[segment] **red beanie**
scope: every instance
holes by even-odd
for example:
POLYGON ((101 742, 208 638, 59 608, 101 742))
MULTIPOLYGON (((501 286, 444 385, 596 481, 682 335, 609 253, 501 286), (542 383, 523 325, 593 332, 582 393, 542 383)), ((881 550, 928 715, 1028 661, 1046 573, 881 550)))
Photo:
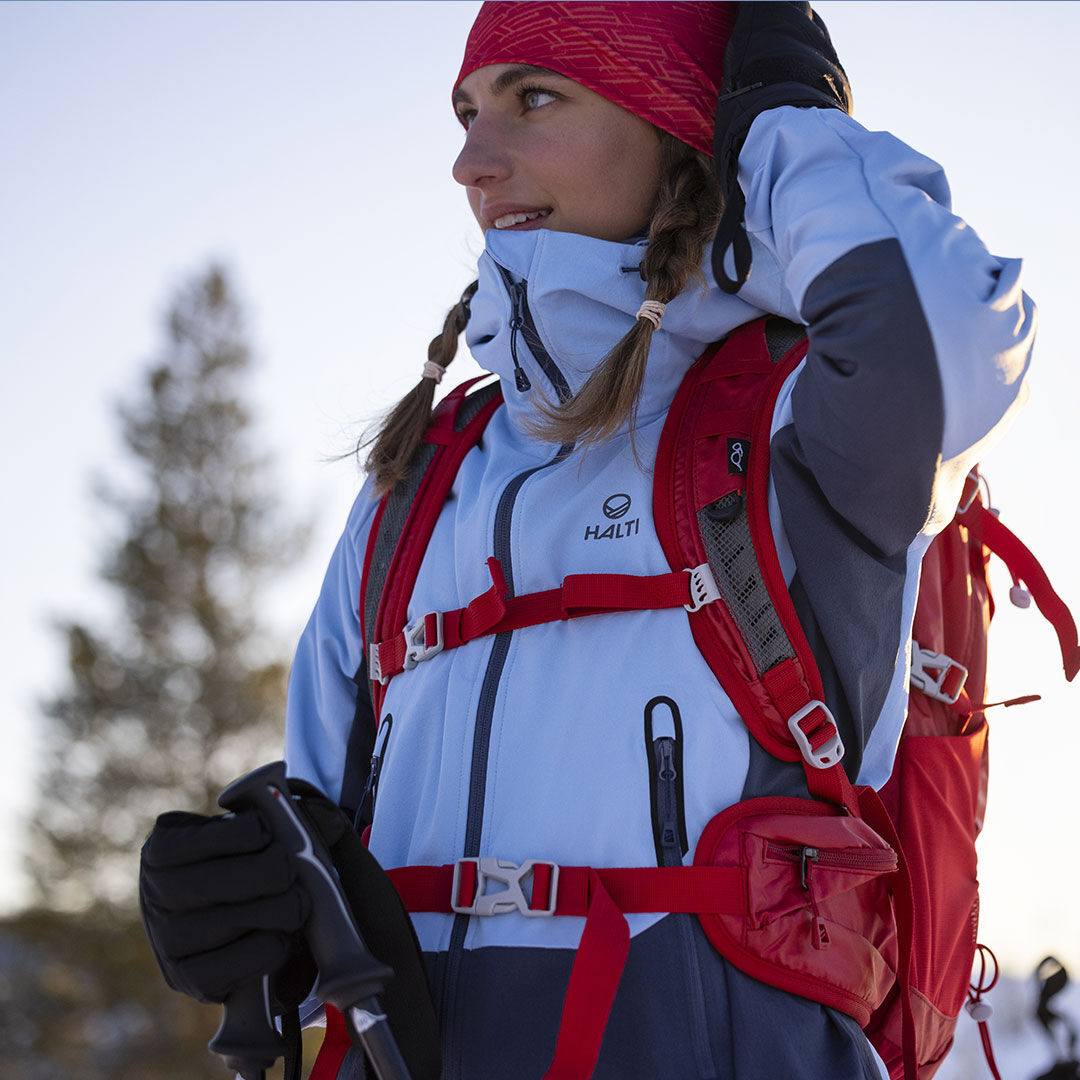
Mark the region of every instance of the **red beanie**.
POLYGON ((496 0, 484 3, 469 34, 464 61, 454 88, 476 68, 496 63, 520 63, 547 67, 575 81, 698 149, 712 155, 713 130, 723 54, 736 16, 736 4, 719 0, 691 2, 578 2, 554 3, 525 0, 496 0))

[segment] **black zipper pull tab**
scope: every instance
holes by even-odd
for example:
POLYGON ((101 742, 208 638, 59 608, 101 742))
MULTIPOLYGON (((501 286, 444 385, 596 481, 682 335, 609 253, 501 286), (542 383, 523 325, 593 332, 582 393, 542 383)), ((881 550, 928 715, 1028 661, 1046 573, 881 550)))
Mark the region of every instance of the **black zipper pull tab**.
POLYGON ((813 947, 818 950, 826 949, 831 943, 830 937, 827 926, 819 911, 813 889, 811 875, 813 865, 819 860, 820 852, 818 848, 810 846, 802 846, 800 854, 800 867, 802 887, 808 892, 811 911, 811 942, 813 947))
POLYGON ((512 304, 512 314, 510 323, 511 333, 511 354, 515 369, 515 383, 517 391, 524 393, 531 389, 531 383, 518 358, 517 345, 518 336, 524 323, 524 304, 523 289, 520 283, 510 282, 510 289, 512 304))
POLYGON ((368 778, 355 817, 354 826, 360 831, 372 824, 375 800, 379 778, 393 721, 392 716, 388 714, 384 719, 376 736, 376 745, 370 763, 368 778))
POLYGON ((672 737, 660 737, 655 740, 654 744, 657 766, 658 810, 660 842, 662 849, 669 854, 673 862, 681 863, 682 855, 680 844, 676 787, 678 775, 675 759, 675 743, 672 737))

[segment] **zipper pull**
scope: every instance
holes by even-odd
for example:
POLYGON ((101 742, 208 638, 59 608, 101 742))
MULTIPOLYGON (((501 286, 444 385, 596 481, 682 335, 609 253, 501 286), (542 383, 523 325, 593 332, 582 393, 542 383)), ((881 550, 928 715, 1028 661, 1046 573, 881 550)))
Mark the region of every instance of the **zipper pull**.
POLYGON ((675 740, 667 736, 655 739, 654 745, 657 755, 657 781, 660 794, 658 799, 660 815, 659 827, 661 847, 674 852, 681 863, 677 814, 676 782, 678 777, 674 754, 675 740))
POLYGON ((802 846, 800 854, 800 870, 802 887, 808 892, 812 916, 811 921, 811 942, 814 949, 821 950, 828 947, 831 943, 827 925, 820 915, 812 887, 811 871, 820 854, 819 849, 811 846, 802 846))
POLYGON ((376 737, 376 745, 370 762, 369 773, 356 815, 355 824, 370 825, 373 820, 374 805, 383 758, 387 745, 393 720, 391 715, 386 716, 376 737))
POLYGON ((511 353, 515 371, 515 383, 517 391, 524 393, 531 389, 531 383, 518 358, 517 347, 518 335, 524 323, 524 303, 523 290, 520 283, 512 282, 510 286, 512 305, 512 314, 510 323, 511 333, 511 353))

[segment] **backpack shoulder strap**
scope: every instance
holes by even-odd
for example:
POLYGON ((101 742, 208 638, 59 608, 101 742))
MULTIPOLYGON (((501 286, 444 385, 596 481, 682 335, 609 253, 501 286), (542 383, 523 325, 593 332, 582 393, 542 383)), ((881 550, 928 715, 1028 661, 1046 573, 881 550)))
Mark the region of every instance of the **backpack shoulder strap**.
POLYGON ((758 743, 781 761, 803 761, 812 793, 853 808, 851 790, 839 763, 843 750, 836 724, 824 702, 820 674, 788 593, 772 534, 768 510, 769 448, 773 410, 784 382, 806 355, 805 329, 769 316, 743 326, 699 359, 685 377, 671 406, 658 449, 654 488, 654 518, 661 544, 671 568, 708 562, 723 602, 707 605, 689 616, 696 644, 758 743))
MULTIPOLYGON (((407 477, 382 497, 368 540, 361 583, 360 614, 365 643, 377 641, 404 624, 408 604, 422 559, 435 525, 464 457, 479 441, 491 417, 502 402, 501 386, 497 381, 472 389, 484 376, 460 384, 436 406, 426 437, 410 463, 407 477)), ((381 709, 384 688, 369 670, 376 717, 381 709)))

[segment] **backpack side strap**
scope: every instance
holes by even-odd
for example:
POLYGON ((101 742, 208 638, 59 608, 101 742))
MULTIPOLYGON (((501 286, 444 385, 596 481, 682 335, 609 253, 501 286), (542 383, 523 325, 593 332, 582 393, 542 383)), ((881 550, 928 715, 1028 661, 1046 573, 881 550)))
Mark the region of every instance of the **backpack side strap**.
POLYGON ((1080 669, 1080 647, 1076 625, 1069 610, 1054 589, 1041 565, 1030 550, 979 500, 973 499, 958 512, 958 521, 992 552, 1003 560, 1015 579, 1024 581, 1040 611, 1053 627, 1058 639, 1066 679, 1071 681, 1080 669))

